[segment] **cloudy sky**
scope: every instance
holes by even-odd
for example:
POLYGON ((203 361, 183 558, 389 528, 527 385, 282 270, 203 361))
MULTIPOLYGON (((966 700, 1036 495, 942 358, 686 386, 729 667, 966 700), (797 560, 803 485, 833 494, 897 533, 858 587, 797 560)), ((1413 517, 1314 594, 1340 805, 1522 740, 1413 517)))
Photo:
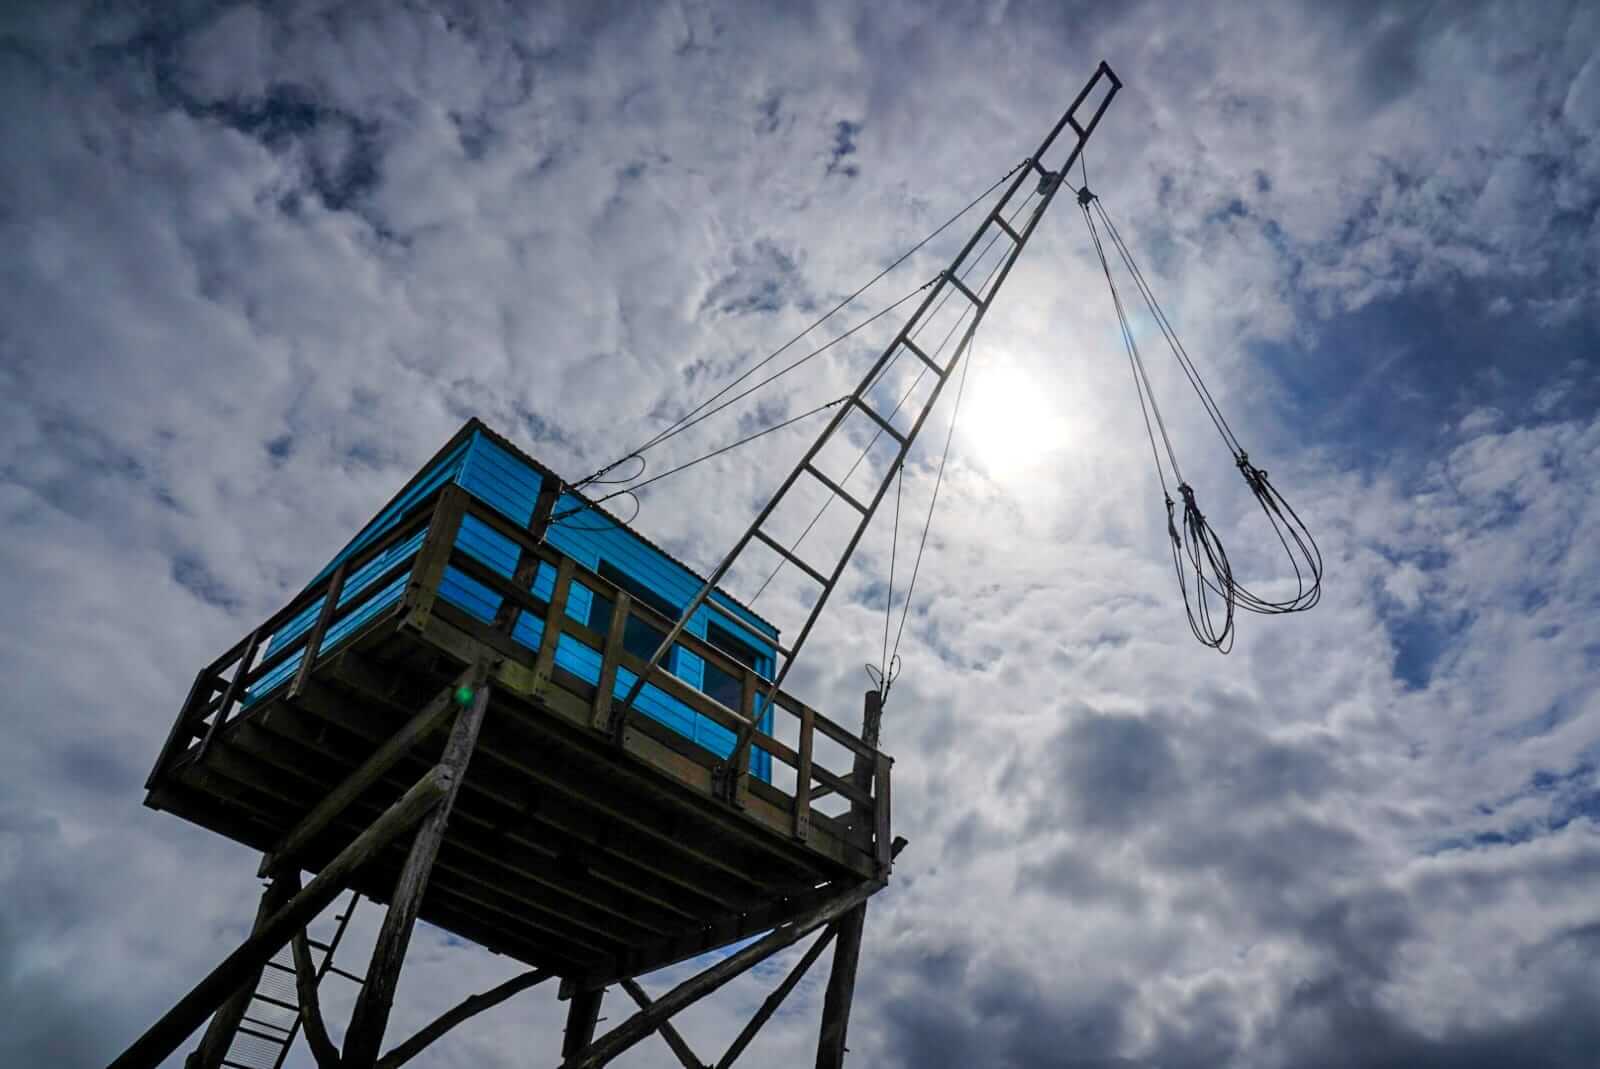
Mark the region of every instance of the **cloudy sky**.
MULTIPOLYGON (((1576 3, 877 3, 847 4, 7 4, 0 18, 0 668, 7 739, 0 760, 0 1064, 87 1067, 105 1063, 243 936, 259 893, 247 851, 140 805, 142 782, 195 670, 281 605, 463 420, 474 413, 572 477, 598 466, 740 371, 877 271, 1024 157, 1102 58, 1126 81, 1089 153, 1090 174, 1244 441, 1311 523, 1329 560, 1324 603, 1305 617, 1244 620, 1229 658, 1194 644, 1170 572, 1163 511, 1107 296, 1075 205, 1056 202, 982 330, 884 730, 896 767, 896 830, 912 841, 871 910, 850 1045, 853 1066, 1583 1066, 1600 1047, 1600 362, 1600 8, 1576 3)), ((708 568, 804 447, 813 421, 650 489, 638 526, 708 568)), ((792 679, 800 695, 851 723, 880 645, 890 532, 875 528, 792 679)), ((1242 573, 1268 587, 1285 572, 1228 458, 1166 363, 1155 374, 1189 478, 1242 573)), ((872 360, 871 332, 651 456, 655 471, 843 392, 872 360)), ((434 1048, 430 1065, 554 1065, 561 1007, 541 988, 434 1048)), ((391 1031, 401 1035, 513 967, 425 928, 414 943, 391 1031)), ((714 1059, 794 953, 681 1020, 702 1058, 714 1059)), ((815 1040, 821 969, 746 1056, 753 1065, 801 1064, 815 1040)), ((940 408, 908 471, 899 560, 914 550, 949 409, 940 408)), ((872 289, 840 322, 852 322, 927 281, 954 246, 943 240, 872 289)), ((654 1039, 618 1064, 675 1065, 654 1039)), ((336 1032, 348 996, 327 995, 336 1032)))

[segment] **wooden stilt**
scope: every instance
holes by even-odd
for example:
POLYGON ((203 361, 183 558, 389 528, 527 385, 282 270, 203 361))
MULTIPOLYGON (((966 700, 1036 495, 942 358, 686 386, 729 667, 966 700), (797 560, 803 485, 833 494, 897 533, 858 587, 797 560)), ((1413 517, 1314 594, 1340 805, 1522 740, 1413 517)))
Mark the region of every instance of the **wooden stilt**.
MULTIPOLYGON (((824 1002, 816 1063, 817 1069, 841 1069, 846 1051, 847 1030, 859 960, 866 906, 864 901, 840 918, 837 926, 838 936, 824 1002)), ((876 748, 880 734, 882 711, 882 693, 876 689, 865 693, 862 740, 876 748)), ((858 843, 867 844, 876 831, 876 815, 871 807, 852 802, 851 835, 858 843)), ((865 791, 871 788, 877 764, 870 758, 857 754, 852 773, 853 784, 865 791)))
POLYGON ((863 902, 840 918, 837 926, 838 934, 829 980, 825 993, 816 1064, 817 1069, 841 1069, 846 1049, 846 1039, 867 903, 863 902))
POLYGON ((332 791, 262 859, 259 874, 265 875, 293 861, 306 845, 327 829, 351 804, 396 765, 433 732, 442 726, 457 708, 456 695, 457 687, 471 684, 470 670, 432 700, 332 791))
POLYGON ((480 661, 471 675, 469 705, 457 718, 438 767, 450 775, 447 795, 421 824, 389 905, 346 1036, 343 1064, 351 1069, 369 1069, 376 1064, 405 953, 438 850, 442 842, 450 811, 472 755, 490 696, 489 661, 480 661))
POLYGON ((580 1052, 566 1054, 562 1069, 599 1069, 649 1035, 659 1023, 721 987, 750 968, 845 913, 883 887, 882 881, 869 881, 861 884, 783 927, 778 928, 674 988, 653 1003, 649 1009, 640 1011, 580 1052))
POLYGON ((570 1001, 562 1048, 562 1057, 567 1059, 589 1047, 593 1040, 604 993, 604 987, 575 991, 570 1001))
POLYGON ((294 933, 303 929, 343 890, 354 872, 400 835, 412 828, 443 798, 453 782, 450 772, 435 767, 330 863, 306 887, 272 915, 266 923, 212 971, 110 1065, 110 1069, 155 1069, 216 1009, 262 969, 267 961, 288 943, 294 933))
POLYGON ((489 990, 470 996, 379 1059, 377 1069, 397 1069, 462 1022, 497 1005, 518 993, 543 982, 555 974, 546 970, 529 970, 489 990))
MULTIPOLYGON (((669 1021, 663 1020, 658 1024, 657 1029, 684 1069, 709 1069, 693 1052, 681 1035, 669 1021)), ((653 1002, 636 981, 630 978, 622 980, 620 984, 626 992, 642 1010, 648 1010, 653 1002)))
POLYGON ((830 926, 813 944, 780 985, 768 997, 718 1062, 715 1069, 729 1069, 767 1021, 778 1008, 837 934, 837 924, 830 926))

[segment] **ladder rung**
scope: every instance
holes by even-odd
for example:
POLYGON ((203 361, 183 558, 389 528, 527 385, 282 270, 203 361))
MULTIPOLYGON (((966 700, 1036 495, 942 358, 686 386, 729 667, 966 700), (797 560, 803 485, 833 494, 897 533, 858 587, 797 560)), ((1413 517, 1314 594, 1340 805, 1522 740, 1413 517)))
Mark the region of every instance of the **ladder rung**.
POLYGON ((1015 242, 1020 245, 1022 242, 1022 238, 1006 220, 997 211, 991 215, 991 219, 1015 242))
POLYGON ((292 1029, 245 1014, 240 1019, 251 1022, 262 1027, 274 1029, 289 1034, 292 1029))
POLYGON ((754 536, 806 573, 825 588, 830 585, 829 580, 823 575, 786 548, 768 536, 758 528, 753 532, 754 536))
POLYGON ((818 470, 808 462, 804 465, 805 470, 821 482, 836 495, 845 501, 863 515, 868 513, 868 508, 827 476, 818 470))
POLYGON ((1074 116, 1068 115, 1068 123, 1081 139, 1086 135, 1084 129, 1074 116))
POLYGON ((902 344, 916 356, 941 379, 944 377, 944 370, 908 337, 902 339, 902 344))
POLYGON ((266 995, 257 992, 252 995, 253 999, 262 1001, 275 1006, 288 1010, 298 1015, 299 1011, 299 1006, 276 998, 272 996, 266 995))
POLYGON ((268 967, 293 975, 296 972, 294 966, 287 966, 276 961, 269 960, 264 964, 268 967))
POLYGON ((329 949, 329 945, 319 940, 308 938, 307 942, 309 946, 316 949, 325 951, 329 949))
POLYGON ((955 275, 952 273, 947 275, 947 279, 959 290, 975 304, 981 308, 984 306, 984 302, 955 275))
POLYGON ((285 1036, 273 1036, 241 1025, 237 1027, 237 1032, 255 1037, 263 1041, 281 1045, 287 1037, 285 1036))
POLYGON ((857 396, 852 396, 851 401, 870 418, 879 425, 881 429, 892 437, 903 446, 906 444, 906 439, 886 420, 875 411, 861 398, 857 396))
POLYGON ((230 1069, 260 1069, 260 1067, 247 1065, 224 1058, 219 1064, 230 1069))
POLYGON ((348 972, 336 966, 329 966, 328 971, 334 974, 351 981, 359 985, 365 985, 365 978, 348 972))

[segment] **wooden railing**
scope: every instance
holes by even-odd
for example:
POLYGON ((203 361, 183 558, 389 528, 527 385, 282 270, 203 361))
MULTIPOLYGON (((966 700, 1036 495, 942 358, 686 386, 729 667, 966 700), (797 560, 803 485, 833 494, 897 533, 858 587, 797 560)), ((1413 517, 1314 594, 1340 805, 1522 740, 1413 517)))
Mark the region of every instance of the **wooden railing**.
MULTIPOLYGON (((555 673, 557 643, 565 635, 600 655, 601 666, 590 709, 590 727, 618 739, 640 710, 616 710, 613 696, 618 669, 644 675, 648 664, 623 647, 627 619, 637 618, 664 634, 674 623, 600 575, 547 545, 532 533, 450 483, 415 504, 390 532, 348 559, 201 672, 151 776, 151 784, 199 738, 201 754, 250 688, 299 652, 316 650, 302 658, 288 693, 296 695, 309 676, 327 631, 364 604, 336 605, 344 578, 426 527, 427 534, 417 552, 393 563, 367 587, 375 594, 407 571, 411 576, 402 602, 362 626, 359 634, 398 613, 404 627, 423 632, 441 603, 440 585, 451 568, 493 592, 513 608, 502 629, 471 619, 464 611, 446 609, 452 623, 464 623, 480 637, 495 638, 508 654, 531 665, 538 685, 548 685, 555 673), (530 562, 545 562, 556 571, 549 599, 539 597, 459 546, 457 535, 469 515, 518 548, 518 576, 534 575, 530 562), (613 603, 612 617, 604 634, 569 616, 565 608, 574 582, 613 603), (256 653, 271 635, 318 603, 325 597, 313 627, 256 664, 256 653), (532 651, 508 641, 519 613, 531 613, 544 622, 539 648, 532 651)), ((739 709, 731 708, 661 668, 648 672, 648 684, 692 711, 751 743, 733 748, 737 766, 723 769, 736 785, 730 796, 735 805, 749 794, 750 752, 755 747, 794 771, 794 793, 771 787, 790 799, 793 837, 803 841, 810 835, 813 800, 833 792, 852 804, 851 837, 886 869, 890 862, 889 789, 891 759, 845 728, 784 691, 770 692, 770 684, 753 669, 687 630, 676 645, 742 682, 739 709), (796 722, 795 747, 754 728, 769 709, 796 722), (815 736, 819 732, 851 754, 851 769, 830 769, 816 758, 815 736)))
MULTIPOLYGON (((154 786, 166 770, 198 741, 201 755, 261 682, 299 654, 315 650, 318 657, 330 651, 320 648, 327 633, 412 569, 415 553, 395 560, 382 573, 367 580, 362 595, 340 606, 346 578, 426 528, 441 491, 435 491, 399 520, 392 529, 344 560, 332 573, 306 589, 240 641, 199 672, 146 783, 147 790, 154 786), (312 626, 258 661, 261 648, 269 646, 274 635, 318 604, 322 605, 312 626)), ((291 695, 298 695, 310 674, 317 656, 304 655, 287 685, 291 695)), ((389 615, 381 613, 360 630, 364 631, 389 615)))

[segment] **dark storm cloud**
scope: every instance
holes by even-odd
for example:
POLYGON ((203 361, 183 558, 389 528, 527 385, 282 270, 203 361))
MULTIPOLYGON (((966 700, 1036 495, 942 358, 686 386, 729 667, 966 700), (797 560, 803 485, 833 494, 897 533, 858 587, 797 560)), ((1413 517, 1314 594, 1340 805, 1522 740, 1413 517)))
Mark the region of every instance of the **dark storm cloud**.
POLYGON ((1053 773, 1051 795, 1059 800, 1062 810, 1054 814, 1035 809, 1036 818, 1053 823, 1066 819, 1092 832, 1115 834, 1145 823, 1184 791, 1179 765, 1163 725, 1151 719, 1081 710, 1044 750, 1040 764, 1034 767, 1053 773))

